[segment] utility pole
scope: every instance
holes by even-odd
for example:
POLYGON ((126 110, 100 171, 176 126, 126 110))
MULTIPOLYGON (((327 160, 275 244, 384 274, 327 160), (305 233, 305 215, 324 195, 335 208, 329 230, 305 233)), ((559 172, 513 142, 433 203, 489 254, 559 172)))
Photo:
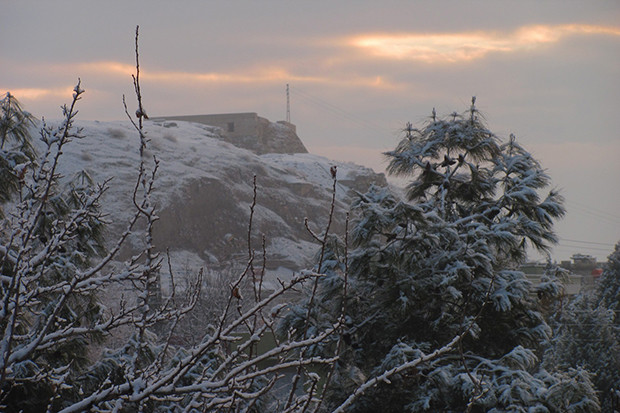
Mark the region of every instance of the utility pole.
POLYGON ((286 87, 286 96, 287 100, 286 113, 286 122, 290 123, 291 122, 290 115, 290 99, 289 88, 289 84, 287 84, 286 87))

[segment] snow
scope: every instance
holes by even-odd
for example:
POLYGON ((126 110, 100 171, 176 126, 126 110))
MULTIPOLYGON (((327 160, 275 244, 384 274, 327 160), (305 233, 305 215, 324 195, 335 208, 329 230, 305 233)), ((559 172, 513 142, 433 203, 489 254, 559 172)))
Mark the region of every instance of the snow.
MULTIPOLYGON (((256 154, 218 139, 218 128, 184 121, 164 122, 144 121, 144 131, 148 141, 145 158, 151 165, 154 156, 159 164, 152 201, 162 220, 156 224, 156 229, 166 227, 172 234, 176 229, 174 220, 187 220, 187 208, 195 208, 191 219, 213 222, 217 229, 180 223, 185 233, 174 239, 171 246, 160 245, 161 249, 170 248, 175 273, 185 274, 189 265, 196 271, 201 267, 226 264, 223 251, 235 247, 239 252, 247 251, 247 227, 253 190, 252 179, 256 174, 258 190, 253 227, 257 234, 266 233, 267 254, 276 261, 267 273, 267 285, 279 278, 289 279, 293 271, 311 263, 317 246, 309 238, 303 225, 304 218, 309 217, 311 228, 320 232, 326 222, 333 182, 329 168, 337 166, 337 211, 348 210, 352 190, 366 191, 355 180, 361 177, 364 182, 378 177, 372 170, 352 163, 338 162, 314 154, 256 154), (215 182, 221 182, 219 194, 203 191, 215 182), (205 196, 216 205, 200 211, 200 204, 205 196), (238 226, 219 233, 220 226, 238 226)), ((75 125, 84 137, 67 144, 58 171, 68 179, 84 169, 97 183, 112 178, 104 195, 102 204, 110 222, 109 229, 112 234, 121 234, 133 213, 132 197, 138 173, 140 136, 129 121, 102 122, 76 120, 75 125)), ((138 236, 132 235, 128 239, 129 250, 138 251, 142 246, 138 236)), ((252 246, 260 252, 260 243, 252 246)))
POLYGON ((353 163, 347 162, 331 161, 324 157, 318 155, 308 154, 265 154, 260 157, 274 167, 280 167, 289 173, 288 182, 313 182, 327 189, 331 189, 333 184, 330 174, 330 165, 337 165, 337 177, 339 181, 351 179, 363 169, 370 173, 370 168, 365 168, 353 163))
MULTIPOLYGON (((165 193, 177 186, 179 177, 194 175, 209 176, 217 176, 217 172, 223 168, 228 168, 238 162, 259 161, 274 171, 283 171, 288 182, 310 182, 331 190, 332 182, 329 172, 330 165, 337 165, 339 180, 349 179, 362 171, 370 174, 370 169, 352 163, 333 161, 321 156, 310 154, 273 154, 257 155, 217 139, 212 127, 194 123, 177 121, 173 127, 166 127, 156 123, 145 122, 146 137, 150 140, 147 155, 156 156, 162 164, 157 182, 160 192, 165 193)), ((83 129, 84 138, 77 140, 66 147, 64 161, 61 165, 61 170, 66 176, 84 169, 92 173, 96 181, 101 181, 106 178, 113 177, 117 180, 134 181, 139 160, 139 138, 133 126, 127 121, 108 122, 88 121, 76 121, 76 127, 83 129)))

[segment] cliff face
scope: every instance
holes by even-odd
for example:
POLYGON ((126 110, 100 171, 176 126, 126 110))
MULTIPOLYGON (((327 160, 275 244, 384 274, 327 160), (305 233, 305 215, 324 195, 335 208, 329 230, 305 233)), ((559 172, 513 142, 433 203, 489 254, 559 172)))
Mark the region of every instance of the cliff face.
POLYGON ((295 126, 284 122, 278 122, 274 123, 264 118, 259 117, 259 136, 258 140, 259 144, 255 148, 247 147, 244 148, 251 150, 255 153, 259 154, 274 153, 285 153, 289 154, 300 153, 309 153, 298 136, 297 137, 295 126))
POLYGON ((201 115, 167 116, 154 118, 154 122, 164 126, 176 126, 176 121, 184 121, 198 123, 216 128, 216 138, 230 143, 238 147, 249 150, 256 154, 277 153, 309 153, 296 133, 295 125, 282 121, 274 123, 265 118, 259 116, 255 113, 233 113, 231 114, 201 115))
MULTIPOLYGON (((174 265, 204 266, 208 268, 222 268, 247 263, 248 226, 253 193, 253 177, 256 176, 257 197, 251 234, 252 248, 262 254, 262 236, 265 236, 268 269, 294 271, 310 266, 317 248, 304 227, 304 219, 308 218, 311 229, 320 234, 327 223, 331 199, 332 181, 329 168, 334 165, 338 168, 333 232, 342 234, 345 214, 356 191, 365 192, 371 184, 387 186, 384 174, 375 174, 371 169, 349 163, 335 162, 313 154, 257 153, 225 143, 218 134, 218 129, 199 124, 176 121, 174 125, 147 121, 145 128, 149 144, 145 159, 156 156, 160 163, 154 194, 160 219, 156 224, 154 237, 157 250, 170 250, 174 265), (183 263, 174 263, 175 257, 182 257, 183 263)), ((113 177, 104 202, 104 211, 109 214, 111 237, 122 232, 132 211, 132 195, 137 175, 139 138, 128 122, 77 122, 86 137, 71 143, 65 151, 62 173, 67 177, 84 168, 98 181, 113 177)), ((140 240, 136 234, 122 254, 126 257, 135 253, 140 246, 140 240)), ((268 125, 278 129, 278 123, 268 125)), ((265 145, 277 145, 277 141, 265 145)))

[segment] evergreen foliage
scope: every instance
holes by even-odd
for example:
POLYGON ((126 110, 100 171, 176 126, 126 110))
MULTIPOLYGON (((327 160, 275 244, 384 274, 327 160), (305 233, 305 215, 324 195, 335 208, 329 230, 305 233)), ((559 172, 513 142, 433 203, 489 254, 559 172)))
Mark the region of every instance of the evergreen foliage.
POLYGON ((615 324, 618 329, 620 329, 620 241, 615 246, 614 252, 608 257, 607 265, 601 277, 597 292, 599 300, 599 304, 615 313, 615 324))
MULTIPOLYGON (((2 371, 3 403, 17 410, 32 411, 44 410, 52 398, 64 393, 63 389, 55 389, 52 377, 64 376, 70 382, 88 362, 89 343, 101 339, 101 332, 92 331, 85 335, 63 334, 64 332, 97 322, 102 317, 103 309, 92 290, 87 289, 77 294, 66 295, 65 291, 93 258, 104 254, 103 235, 104 222, 100 211, 99 200, 103 189, 94 185, 85 172, 63 185, 56 171, 62 147, 72 139, 80 138, 80 134, 71 132, 74 113, 71 108, 64 107, 66 122, 59 128, 41 127, 41 139, 44 145, 44 152, 38 162, 34 162, 35 153, 29 127, 32 123, 31 115, 23 111, 13 96, 7 93, 5 113, 10 115, 10 119, 3 119, 3 142, 29 161, 25 164, 10 164, 11 169, 5 171, 7 178, 18 177, 12 190, 19 200, 6 221, 6 231, 0 239, 2 243, 2 293, 3 311, 13 309, 0 323, 3 334, 2 347, 5 357, 4 363, 14 363, 10 371, 2 371), (46 342, 45 336, 60 335, 58 340, 46 342)), ((77 86, 75 100, 83 92, 77 86)))
MULTIPOLYGON (((0 204, 7 202, 13 194, 19 190, 19 182, 23 177, 29 164, 33 162, 36 156, 30 133, 31 128, 34 124, 34 119, 30 113, 24 110, 18 100, 8 92, 0 101, 0 204)), ((0 219, 3 211, 0 207, 0 219)))
POLYGON ((472 100, 472 107, 462 115, 455 113, 442 120, 434 113, 420 130, 408 125, 405 137, 394 150, 386 153, 390 161, 388 172, 410 178, 407 193, 408 201, 400 200, 386 189, 375 188, 360 197, 353 207, 358 216, 351 234, 351 248, 340 240, 332 239, 322 268, 326 275, 319 282, 319 298, 313 302, 309 300, 289 313, 281 330, 301 332, 302 316, 309 312, 310 331, 321 330, 343 316, 345 326, 334 343, 342 352, 327 393, 329 409, 339 405, 361 383, 445 345, 454 337, 464 334, 452 351, 415 368, 403 371, 369 389, 350 405, 350 411, 370 412, 437 411, 526 411, 555 411, 560 405, 595 412, 599 404, 583 371, 550 373, 540 369, 537 352, 550 336, 550 329, 543 319, 534 290, 524 274, 516 269, 525 256, 527 244, 545 252, 557 240, 552 230, 553 221, 564 215, 561 196, 553 190, 541 198, 539 193, 549 185, 549 178, 537 161, 511 137, 505 144, 486 127, 472 100), (552 390, 562 386, 574 386, 580 389, 578 400, 554 400, 552 390), (346 284, 346 303, 340 300, 346 284))
POLYGON ((545 354, 544 364, 549 370, 584 369, 591 373, 591 379, 596 389, 603 411, 615 411, 620 409, 620 266, 620 245, 616 244, 615 250, 609 257, 607 265, 594 292, 585 291, 576 296, 565 306, 556 308, 555 317, 551 322, 555 330, 551 345, 545 354))

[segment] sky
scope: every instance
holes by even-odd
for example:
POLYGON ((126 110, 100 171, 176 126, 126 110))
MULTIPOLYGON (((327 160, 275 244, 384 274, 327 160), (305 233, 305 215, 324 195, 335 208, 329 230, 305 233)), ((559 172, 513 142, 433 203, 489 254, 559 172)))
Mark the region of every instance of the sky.
POLYGON ((0 0, 0 94, 10 90, 35 117, 60 118, 60 106, 70 100, 73 88, 79 77, 86 92, 79 106, 79 119, 103 121, 125 119, 121 96, 126 95, 129 106, 135 108, 131 75, 135 70, 134 38, 136 25, 140 26, 139 43, 142 93, 145 109, 150 116, 254 112, 273 121, 286 119, 286 84, 289 88, 291 121, 310 152, 339 160, 352 161, 383 172, 387 163, 381 152, 393 149, 401 138, 406 121, 421 126, 435 108, 438 114, 466 111, 473 95, 491 130, 505 140, 511 134, 539 160, 566 199, 567 216, 555 226, 561 243, 553 249, 553 259, 564 260, 574 253, 591 254, 604 261, 620 238, 620 23, 620 2, 614 0, 432 1, 273 1, 269 0, 195 1, 0 0))

